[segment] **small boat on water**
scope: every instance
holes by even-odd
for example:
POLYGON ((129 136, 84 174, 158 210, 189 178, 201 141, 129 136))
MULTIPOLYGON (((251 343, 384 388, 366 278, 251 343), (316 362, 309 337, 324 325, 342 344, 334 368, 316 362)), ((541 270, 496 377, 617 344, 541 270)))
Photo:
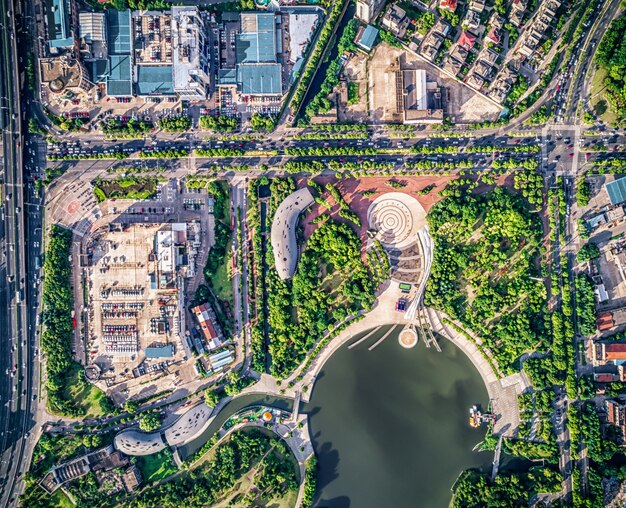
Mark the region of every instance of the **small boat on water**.
POLYGON ((469 423, 472 428, 477 428, 486 423, 495 423, 496 418, 494 414, 487 412, 483 413, 477 405, 473 405, 470 409, 469 423))

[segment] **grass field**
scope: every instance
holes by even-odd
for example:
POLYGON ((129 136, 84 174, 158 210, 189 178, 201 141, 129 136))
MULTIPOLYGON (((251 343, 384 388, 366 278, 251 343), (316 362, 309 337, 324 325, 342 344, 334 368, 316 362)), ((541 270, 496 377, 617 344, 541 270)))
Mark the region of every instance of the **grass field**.
POLYGON ((104 392, 98 388, 82 378, 82 366, 77 363, 73 363, 65 379, 66 383, 63 392, 63 396, 68 400, 74 401, 76 405, 84 409, 86 413, 85 417, 95 417, 105 414, 101 406, 101 401, 105 396, 104 392))
POLYGON ((212 283, 215 294, 221 300, 225 300, 232 304, 233 298, 232 283, 231 279, 229 279, 227 271, 227 266, 231 261, 230 250, 224 257, 223 261, 220 265, 212 278, 212 283))
POLYGON ((158 481, 171 475, 177 472, 178 470, 172 458, 172 455, 168 448, 156 454, 145 456, 137 456, 137 464, 146 483, 158 481))
POLYGON ((598 69, 593 76, 591 84, 591 92, 590 103, 594 110, 595 115, 606 123, 611 124, 617 121, 617 116, 608 106, 604 97, 604 80, 606 76, 606 69, 598 69))
POLYGON ((62 490, 58 490, 51 495, 49 495, 36 483, 26 487, 26 489, 24 493, 21 506, 39 506, 59 508, 74 508, 74 505, 62 490))

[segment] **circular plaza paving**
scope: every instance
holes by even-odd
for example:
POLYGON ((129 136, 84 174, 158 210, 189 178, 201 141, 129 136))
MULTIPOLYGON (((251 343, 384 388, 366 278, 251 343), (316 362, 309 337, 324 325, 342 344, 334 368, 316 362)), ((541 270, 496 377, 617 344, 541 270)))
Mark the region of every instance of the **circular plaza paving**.
POLYGON ((385 193, 376 199, 369 207, 367 217, 370 228, 378 231, 380 241, 383 245, 401 248, 413 244, 417 239, 417 232, 426 225, 426 213, 423 207, 414 197, 399 192, 385 193))

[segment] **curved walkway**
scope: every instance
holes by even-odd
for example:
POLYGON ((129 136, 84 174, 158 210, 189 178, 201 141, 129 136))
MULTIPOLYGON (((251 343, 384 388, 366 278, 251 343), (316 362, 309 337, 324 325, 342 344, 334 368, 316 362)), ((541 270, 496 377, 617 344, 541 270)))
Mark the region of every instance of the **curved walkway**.
MULTIPOLYGON (((526 377, 519 373, 502 378, 495 372, 478 347, 464 335, 443 323, 447 315, 427 307, 426 312, 429 317, 433 331, 453 343, 467 355, 480 374, 488 392, 493 411, 498 418, 493 434, 509 436, 514 434, 520 423, 519 411, 517 397, 530 386, 526 377)), ((408 322, 401 313, 391 311, 395 302, 402 294, 397 285, 392 285, 379 296, 376 307, 361 320, 349 326, 333 339, 329 343, 312 362, 300 381, 297 381, 300 369, 293 373, 285 382, 293 385, 293 389, 302 392, 303 399, 308 402, 317 376, 330 357, 340 348, 355 338, 355 336, 376 327, 387 325, 407 324, 408 322)))

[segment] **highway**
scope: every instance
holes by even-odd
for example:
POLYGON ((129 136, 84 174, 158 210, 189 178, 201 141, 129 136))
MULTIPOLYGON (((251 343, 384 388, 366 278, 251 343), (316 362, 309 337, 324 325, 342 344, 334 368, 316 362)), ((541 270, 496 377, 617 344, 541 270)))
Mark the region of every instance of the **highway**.
POLYGON ((34 431, 37 406, 35 381, 39 379, 39 368, 34 361, 37 336, 35 323, 38 310, 38 292, 35 259, 41 246, 41 210, 33 186, 26 180, 23 154, 25 139, 22 131, 23 109, 21 89, 24 84, 24 75, 20 73, 17 53, 16 8, 10 0, 2 0, 0 6, 0 43, 2 58, 0 86, 2 99, 0 118, 3 146, 2 261, 3 292, 0 303, 5 307, 0 334, 0 372, 4 372, 4 381, 0 387, 0 477, 2 481, 0 493, 0 506, 17 506, 17 497, 23 488, 22 475, 28 466, 35 440, 29 434, 34 431), (34 220, 26 219, 31 213, 34 220))

